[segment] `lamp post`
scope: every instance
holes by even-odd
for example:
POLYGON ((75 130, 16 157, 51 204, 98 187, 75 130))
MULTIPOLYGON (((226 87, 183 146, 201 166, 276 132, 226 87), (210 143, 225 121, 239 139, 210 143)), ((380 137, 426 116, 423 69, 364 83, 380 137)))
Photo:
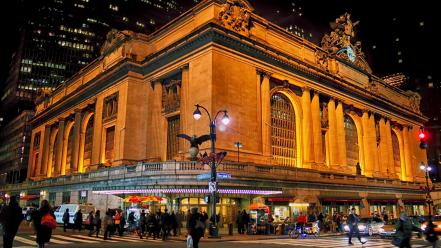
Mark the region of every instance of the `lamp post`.
POLYGON ((212 119, 208 110, 204 107, 198 104, 195 105, 196 108, 193 114, 194 120, 199 120, 202 115, 200 109, 203 109, 207 113, 209 120, 210 133, 211 147, 211 176, 210 180, 209 189, 212 195, 212 214, 214 229, 211 233, 212 238, 218 236, 217 226, 216 207, 216 195, 218 187, 217 186, 216 158, 215 150, 216 132, 216 121, 219 114, 223 112, 222 123, 226 126, 230 121, 226 110, 219 110, 212 119))
POLYGON ((239 162, 239 158, 240 148, 244 147, 243 146, 242 142, 241 144, 240 141, 236 141, 238 142, 234 142, 234 146, 237 147, 237 156, 238 154, 237 158, 237 162, 239 162))
POLYGON ((429 183, 429 173, 432 169, 429 165, 425 164, 422 163, 420 167, 425 173, 426 185, 426 189, 425 187, 426 193, 426 201, 428 205, 429 209, 429 221, 431 221, 432 212, 432 208, 431 206, 433 202, 430 194, 431 190, 429 183))

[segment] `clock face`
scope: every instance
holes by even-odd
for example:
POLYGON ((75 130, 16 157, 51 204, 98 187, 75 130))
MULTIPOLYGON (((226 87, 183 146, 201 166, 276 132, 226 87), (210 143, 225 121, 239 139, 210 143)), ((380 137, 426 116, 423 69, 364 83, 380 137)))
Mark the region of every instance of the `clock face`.
POLYGON ((346 50, 347 54, 348 57, 351 62, 354 62, 356 57, 355 53, 354 52, 354 51, 351 46, 348 46, 346 50))

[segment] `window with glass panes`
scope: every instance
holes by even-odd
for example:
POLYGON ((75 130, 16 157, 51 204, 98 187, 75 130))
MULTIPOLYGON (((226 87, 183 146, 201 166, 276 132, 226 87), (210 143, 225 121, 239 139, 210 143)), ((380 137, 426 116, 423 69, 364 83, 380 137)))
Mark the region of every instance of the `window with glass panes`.
POLYGON ((296 125, 295 114, 294 109, 290 101, 286 96, 281 93, 275 93, 271 98, 271 135, 272 155, 279 165, 286 166, 296 166, 296 125))
POLYGON ((178 156, 179 144, 177 134, 179 134, 180 128, 180 116, 179 115, 168 118, 168 122, 167 143, 167 159, 173 159, 177 154, 178 156))
POLYGON ((400 152, 399 143, 397 135, 392 130, 391 135, 392 133, 392 139, 393 155, 395 172, 399 177, 401 174, 401 169, 400 152))
POLYGON ((356 166, 357 162, 359 162, 359 154, 358 137, 355 123, 354 122, 350 116, 346 115, 345 114, 344 120, 345 136, 346 146, 346 150, 347 164, 350 166, 356 166))
POLYGON ((85 167, 89 166, 91 161, 92 145, 93 134, 94 120, 94 116, 90 117, 86 127, 85 136, 84 152, 83 161, 83 166, 85 167))

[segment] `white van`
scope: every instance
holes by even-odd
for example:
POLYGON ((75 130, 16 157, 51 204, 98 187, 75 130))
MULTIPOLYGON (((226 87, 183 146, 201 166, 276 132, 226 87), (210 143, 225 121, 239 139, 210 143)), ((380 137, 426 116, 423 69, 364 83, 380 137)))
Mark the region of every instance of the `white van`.
POLYGON ((68 210, 69 208, 69 216, 70 216, 69 220, 69 224, 74 224, 74 217, 77 212, 80 208, 83 215, 83 224, 86 222, 89 212, 94 211, 95 213, 95 207, 91 204, 63 204, 59 206, 59 207, 54 213, 56 220, 57 223, 63 224, 63 216, 67 208, 68 210))

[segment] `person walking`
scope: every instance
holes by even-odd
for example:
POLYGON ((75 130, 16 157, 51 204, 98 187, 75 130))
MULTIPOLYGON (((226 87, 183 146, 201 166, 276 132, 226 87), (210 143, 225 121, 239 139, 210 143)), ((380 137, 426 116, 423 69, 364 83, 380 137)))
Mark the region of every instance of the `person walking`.
POLYGON ((437 247, 437 243, 438 237, 436 232, 435 231, 435 227, 434 223, 430 220, 429 220, 426 231, 426 240, 431 243, 433 248, 437 247))
POLYGON ((189 221, 189 223, 188 232, 192 239, 193 243, 193 248, 199 248, 198 244, 200 240, 203 235, 204 225, 201 219, 202 219, 202 215, 198 213, 198 209, 196 208, 192 208, 191 211, 191 215, 189 221))
POLYGON ((140 239, 142 239, 145 232, 146 224, 146 215, 144 210, 141 211, 143 212, 141 212, 138 226, 140 231, 139 231, 138 235, 139 234, 140 239))
POLYGON ((63 222, 63 229, 65 233, 68 226, 70 218, 69 210, 70 209, 66 208, 65 212, 64 212, 62 220, 63 222))
POLYGON ((96 232, 96 237, 98 238, 101 227, 102 222, 101 219, 100 214, 100 210, 97 210, 94 217, 93 221, 93 225, 94 225, 96 229, 95 228, 96 232))
POLYGON ((41 203, 41 207, 36 211, 34 212, 34 216, 33 218, 34 222, 34 226, 36 230, 36 241, 38 245, 38 248, 44 248, 45 244, 45 243, 49 242, 52 234, 53 226, 51 227, 47 225, 44 224, 43 220, 45 219, 49 219, 53 218, 53 221, 55 221, 55 216, 52 211, 51 207, 48 201, 44 199, 41 203))
POLYGON ((74 219, 74 223, 76 228, 80 231, 82 230, 83 215, 82 214, 81 209, 79 209, 76 213, 74 219))
POLYGON ((154 211, 151 211, 147 221, 148 228, 148 232, 149 232, 148 236, 153 236, 151 237, 155 240, 158 236, 158 232, 157 230, 159 229, 158 224, 158 220, 153 212, 154 211))
POLYGON ((20 208, 18 204, 15 196, 11 196, 10 201, 8 206, 3 207, 0 213, 0 221, 3 226, 4 233, 3 234, 3 248, 12 248, 14 238, 16 235, 21 222, 23 219, 22 209, 20 208))
POLYGON ((355 208, 353 208, 352 207, 351 212, 348 218, 348 225, 350 230, 349 231, 348 236, 349 238, 348 243, 349 245, 353 245, 353 243, 351 242, 353 234, 355 233, 356 236, 362 245, 366 243, 366 241, 362 241, 361 238, 358 227, 359 219, 355 212, 355 208))
POLYGON ((103 238, 104 240, 111 239, 111 232, 112 224, 113 220, 109 209, 107 212, 106 210, 105 216, 103 221, 104 223, 104 234, 103 238))
POLYGON ((412 231, 415 230, 419 230, 419 228, 416 228, 405 212, 402 209, 399 220, 396 224, 396 232, 394 240, 392 242, 395 246, 399 246, 401 248, 411 248, 410 239, 411 241, 412 231))
POLYGON ((93 223, 94 223, 94 213, 95 212, 91 211, 88 216, 88 222, 87 227, 89 231, 88 236, 90 237, 94 233, 94 229, 95 227, 93 223))

